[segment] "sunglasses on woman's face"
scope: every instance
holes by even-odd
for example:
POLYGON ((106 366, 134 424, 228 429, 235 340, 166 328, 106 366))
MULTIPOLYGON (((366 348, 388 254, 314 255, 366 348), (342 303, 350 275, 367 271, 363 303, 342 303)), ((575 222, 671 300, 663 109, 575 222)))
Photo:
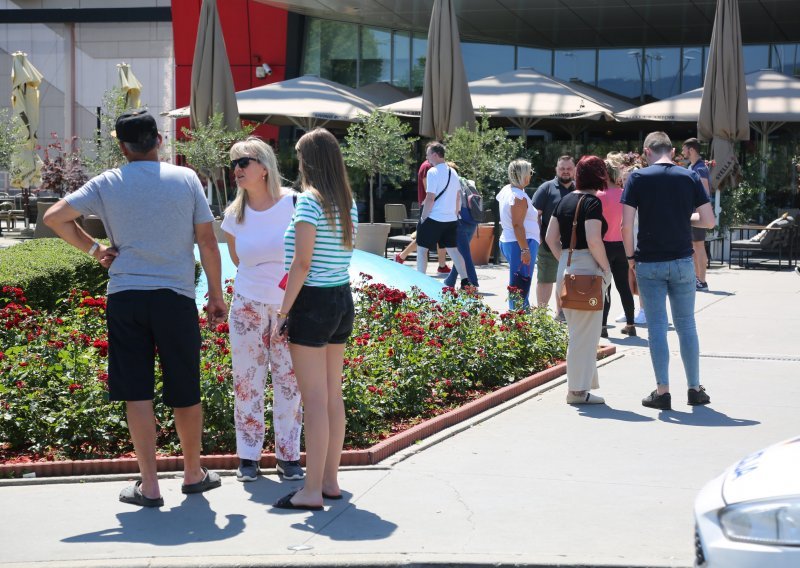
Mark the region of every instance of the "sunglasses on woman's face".
POLYGON ((258 160, 254 158, 248 157, 242 157, 240 158, 231 160, 230 164, 230 168, 235 169, 237 165, 239 168, 244 169, 248 167, 251 160, 257 162, 258 160))

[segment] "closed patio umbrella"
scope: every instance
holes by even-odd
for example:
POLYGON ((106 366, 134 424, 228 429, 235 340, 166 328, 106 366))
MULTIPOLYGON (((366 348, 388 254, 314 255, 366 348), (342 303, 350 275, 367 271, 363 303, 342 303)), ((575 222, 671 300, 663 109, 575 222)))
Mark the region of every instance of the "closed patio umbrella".
POLYGON ((22 52, 14 52, 12 58, 11 85, 12 83, 11 100, 13 112, 19 116, 24 128, 24 139, 12 158, 12 176, 11 185, 22 189, 23 201, 23 206, 25 210, 25 224, 27 229, 29 222, 29 198, 31 188, 38 185, 41 180, 41 173, 42 161, 37 152, 40 103, 39 87, 43 79, 42 75, 29 61, 26 54, 22 52))
POLYGON ((738 4, 737 0, 718 0, 701 103, 697 125, 699 138, 703 140, 711 140, 711 157, 716 163, 711 170, 711 184, 715 192, 715 213, 718 219, 720 211, 720 188, 734 183, 735 177, 734 173, 738 168, 734 148, 734 141, 749 139, 748 99, 745 80, 738 4))
POLYGON ((124 63, 117 64, 118 74, 121 89, 125 96, 125 109, 138 109, 141 105, 140 98, 142 85, 133 73, 129 64, 124 63))
MULTIPOLYGON (((223 113, 222 125, 232 132, 241 129, 237 105, 235 89, 215 0, 203 0, 198 26, 191 76, 190 123, 192 128, 205 124, 216 113, 223 113)), ((212 181, 207 182, 208 202, 212 202, 212 181)), ((219 175, 219 171, 211 171, 210 175, 216 179, 219 175)))
POLYGON ((445 133, 451 133, 460 126, 474 126, 475 120, 463 63, 457 20, 452 0, 434 0, 428 35, 428 42, 423 89, 420 133, 425 136, 441 140, 445 133))

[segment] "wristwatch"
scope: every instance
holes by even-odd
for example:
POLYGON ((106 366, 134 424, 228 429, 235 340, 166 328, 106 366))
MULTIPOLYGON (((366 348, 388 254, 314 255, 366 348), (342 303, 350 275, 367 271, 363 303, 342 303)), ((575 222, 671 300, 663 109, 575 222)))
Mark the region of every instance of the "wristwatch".
POLYGON ((635 255, 631 256, 627 256, 625 257, 629 260, 635 260, 635 255))

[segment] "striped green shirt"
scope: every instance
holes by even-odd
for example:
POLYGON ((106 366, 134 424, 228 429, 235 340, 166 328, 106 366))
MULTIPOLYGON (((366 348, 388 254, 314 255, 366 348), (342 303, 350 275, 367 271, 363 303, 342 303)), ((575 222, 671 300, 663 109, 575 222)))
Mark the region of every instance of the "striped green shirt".
MULTIPOLYGON (((344 248, 342 241, 342 230, 338 217, 335 226, 331 226, 320 204, 310 192, 305 192, 298 195, 294 216, 286 231, 284 239, 285 249, 285 269, 289 271, 295 252, 295 225, 300 222, 306 222, 316 227, 316 237, 309 272, 304 284, 309 286, 324 287, 330 287, 350 283, 349 270, 352 251, 344 248)), ((354 201, 350 213, 356 231, 358 223, 357 209, 354 201)))

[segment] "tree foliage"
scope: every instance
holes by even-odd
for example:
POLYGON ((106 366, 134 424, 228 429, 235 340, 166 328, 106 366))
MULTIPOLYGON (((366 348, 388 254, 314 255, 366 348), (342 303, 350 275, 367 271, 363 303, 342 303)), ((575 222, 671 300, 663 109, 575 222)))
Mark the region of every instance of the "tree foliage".
POLYGON ((119 147, 118 141, 111 134, 114 130, 117 117, 126 111, 124 91, 118 87, 113 87, 105 92, 103 96, 100 117, 100 128, 95 141, 95 154, 94 158, 84 152, 83 157, 84 164, 89 174, 98 174, 106 170, 119 167, 125 164, 126 160, 119 147))
POLYGON ((22 123, 18 116, 10 113, 8 109, 4 108, 0 110, 0 171, 10 171, 12 167, 12 157, 18 145, 22 142, 24 135, 24 128, 22 123))
POLYGON ((444 142, 447 149, 447 159, 456 163, 460 176, 473 180, 485 199, 492 199, 500 189, 508 183, 508 165, 512 160, 526 156, 523 140, 510 138, 504 128, 490 128, 488 115, 483 111, 473 130, 464 126, 459 128, 453 133, 446 136, 444 142))
POLYGON ((229 161, 229 150, 235 142, 245 139, 255 128, 250 125, 244 125, 240 130, 230 131, 223 125, 223 113, 214 113, 207 123, 199 125, 194 129, 182 128, 182 132, 187 138, 183 140, 173 140, 173 146, 176 153, 184 156, 188 164, 204 176, 214 179, 219 179, 220 169, 226 166, 229 161))
POLYGON ((349 127, 345 139, 346 145, 342 149, 345 162, 348 166, 361 171, 368 177, 370 188, 370 222, 374 221, 374 210, 373 187, 375 176, 379 174, 390 183, 395 184, 405 179, 410 175, 413 159, 412 150, 417 137, 408 137, 411 127, 392 114, 376 111, 367 116, 362 116, 362 121, 354 123, 349 127))

